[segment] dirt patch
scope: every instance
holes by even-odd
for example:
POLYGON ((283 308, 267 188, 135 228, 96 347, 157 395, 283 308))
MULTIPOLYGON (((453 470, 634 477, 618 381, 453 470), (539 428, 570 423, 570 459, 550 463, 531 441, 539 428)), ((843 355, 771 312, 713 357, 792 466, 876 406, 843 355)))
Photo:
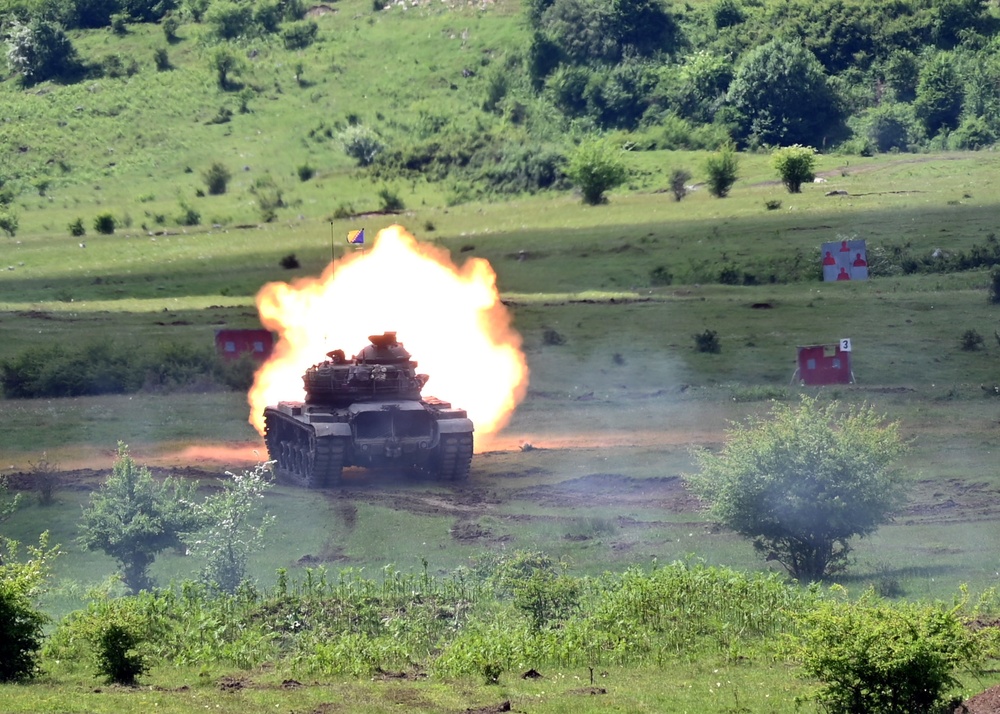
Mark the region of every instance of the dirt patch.
POLYGON ((494 714, 502 712, 508 712, 512 711, 511 707, 511 703, 508 699, 498 704, 475 708, 468 708, 464 710, 465 714, 494 714))
POLYGON ((952 478, 945 481, 931 480, 918 481, 914 489, 911 502, 898 519, 903 525, 976 522, 997 520, 1000 515, 1000 489, 985 482, 971 482, 956 478, 952 478))
POLYGON ((1000 714, 1000 685, 996 685, 972 697, 964 702, 954 710, 954 714, 1000 714))
POLYGON ((592 686, 590 687, 586 687, 574 689, 567 691, 567 694, 576 695, 602 695, 607 694, 607 690, 602 687, 596 687, 592 686))
POLYGON ((339 13, 339 11, 326 4, 322 4, 311 7, 304 16, 311 19, 326 15, 339 13))
POLYGON ((493 534, 489 529, 484 528, 474 521, 458 521, 449 531, 450 536, 456 541, 466 543, 474 542, 478 540, 491 538, 493 534))
POLYGON ((251 682, 244 677, 227 675, 221 678, 217 683, 217 688, 222 691, 233 692, 242 690, 250 686, 251 682))
POLYGON ((638 479, 618 474, 593 474, 555 484, 531 487, 513 492, 512 498, 530 501, 541 505, 557 507, 582 507, 637 506, 660 509, 675 513, 700 511, 702 507, 701 501, 687 490, 681 477, 676 476, 647 479, 638 479))

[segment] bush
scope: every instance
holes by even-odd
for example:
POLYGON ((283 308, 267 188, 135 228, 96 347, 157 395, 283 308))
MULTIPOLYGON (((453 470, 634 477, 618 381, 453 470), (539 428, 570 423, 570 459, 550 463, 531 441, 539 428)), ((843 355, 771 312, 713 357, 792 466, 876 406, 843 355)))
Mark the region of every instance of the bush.
POLYGON ((180 212, 176 219, 177 225, 186 226, 195 226, 201 224, 201 213, 185 202, 181 200, 180 205, 180 212))
POLYGON ((7 39, 7 59, 11 72, 20 74, 22 83, 29 86, 41 82, 69 74, 77 70, 79 65, 75 49, 62 27, 55 23, 37 17, 27 24, 21 24, 15 19, 5 28, 7 39))
POLYGON ((717 152, 706 159, 705 168, 708 177, 706 182, 710 194, 718 198, 726 197, 738 178, 738 171, 739 161, 734 147, 730 144, 723 147, 717 152))
POLYGON ((0 229, 10 237, 14 237, 15 236, 19 226, 19 222, 17 214, 15 212, 8 210, 0 210, 0 229))
POLYGON ((650 273, 650 285, 653 287, 659 287, 672 285, 673 276, 665 266, 659 266, 652 269, 650 273))
POLYGON ((950 688, 960 683, 952 676, 957 667, 971 667, 980 661, 983 651, 982 641, 964 623, 957 608, 945 609, 938 605, 907 604, 891 605, 878 601, 870 593, 857 602, 825 602, 805 618, 806 630, 803 637, 802 660, 806 673, 820 680, 821 687, 814 697, 829 714, 907 714, 951 711, 955 707, 944 698, 950 688))
POLYGON ((127 13, 115 13, 111 15, 111 28, 114 34, 121 36, 127 34, 128 30, 127 25, 128 16, 127 13))
POLYGON ((789 193, 800 193, 802 183, 812 182, 815 176, 814 172, 816 159, 814 148, 795 145, 776 150, 772 156, 773 164, 789 193))
POLYGON ((681 201, 687 194, 687 183, 691 178, 691 173, 685 169, 673 169, 670 175, 670 189, 674 197, 675 201, 681 201))
POLYGON ((219 39, 228 40, 235 39, 246 34, 253 28, 253 6, 249 4, 241 4, 225 0, 217 0, 210 4, 204 16, 205 23, 212 27, 214 33, 219 39))
POLYGON ((251 192, 255 198, 259 209, 260 217, 263 222, 271 222, 277 219, 277 209, 285 207, 285 203, 283 199, 283 191, 269 173, 255 180, 251 192))
POLYGON ((282 257, 279 262, 280 266, 285 269, 296 269, 300 268, 300 263, 295 254, 291 253, 282 257))
POLYGON ((291 50, 298 50, 307 48, 314 42, 318 32, 318 27, 317 23, 311 20, 306 20, 288 23, 282 31, 282 38, 285 48, 291 50))
POLYGON ((602 141, 587 141, 582 144, 571 154, 566 172, 573 184, 581 190, 584 204, 597 205, 606 202, 605 192, 623 184, 628 179, 628 172, 621 155, 621 151, 602 141))
POLYGON ((971 329, 964 332, 960 339, 960 343, 962 351, 976 351, 983 348, 985 344, 983 336, 974 329, 971 329))
POLYGON ((178 40, 177 31, 179 28, 179 22, 173 15, 169 15, 163 19, 162 24, 163 33, 168 43, 173 43, 178 40))
POLYGON ((721 345, 716 331, 706 329, 703 333, 693 335, 696 351, 700 353, 721 353, 721 345))
POLYGON ((113 234, 117 225, 117 221, 111 213, 105 212, 95 217, 93 225, 96 232, 101 234, 108 235, 113 234))
POLYGON ((988 297, 989 304, 1000 304, 1000 266, 994 266, 990 272, 990 281, 988 297))
POLYGON ((15 541, 0 537, 0 682, 22 681, 31 677, 37 672, 37 658, 42 645, 43 627, 48 619, 37 607, 34 602, 49 571, 51 561, 58 553, 58 548, 48 548, 48 533, 40 537, 39 546, 28 548, 29 559, 23 563, 19 561, 19 544, 15 541))
POLYGON ((210 195, 217 195, 226 194, 228 183, 231 178, 231 174, 227 168, 219 162, 214 162, 203 174, 203 179, 210 195))
POLYGON ((383 212, 398 212, 404 210, 405 206, 404 202, 397 192, 387 186, 384 186, 377 192, 380 199, 380 210, 383 212))
POLYGON ((169 71, 172 67, 169 58, 168 52, 166 48, 157 48, 154 53, 154 63, 157 71, 169 71))
POLYGON ((297 167, 297 174, 299 179, 303 182, 311 180, 315 174, 315 169, 307 163, 297 167))
POLYGON ((351 125, 340 134, 339 139, 343 146, 345 153, 362 167, 371 165, 377 156, 385 150, 385 145, 374 131, 361 125, 351 125))

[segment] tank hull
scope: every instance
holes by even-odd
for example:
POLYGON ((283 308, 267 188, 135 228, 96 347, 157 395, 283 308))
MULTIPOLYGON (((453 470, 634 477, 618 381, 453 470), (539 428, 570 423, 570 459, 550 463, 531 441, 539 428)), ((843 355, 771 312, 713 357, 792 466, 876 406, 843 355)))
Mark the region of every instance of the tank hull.
POLYGON ((340 485, 342 470, 346 467, 387 468, 446 481, 459 481, 468 477, 474 445, 472 424, 465 412, 435 398, 415 400, 380 400, 354 403, 344 406, 303 402, 282 402, 265 410, 265 439, 271 460, 275 461, 275 473, 284 481, 309 488, 332 488, 340 485))

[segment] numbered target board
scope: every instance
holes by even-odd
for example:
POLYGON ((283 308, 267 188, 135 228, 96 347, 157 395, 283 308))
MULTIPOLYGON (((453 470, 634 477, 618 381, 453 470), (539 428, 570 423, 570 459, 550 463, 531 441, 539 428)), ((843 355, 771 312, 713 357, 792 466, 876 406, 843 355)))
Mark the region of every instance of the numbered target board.
POLYGON ((806 385, 846 384, 854 382, 851 360, 852 347, 850 338, 845 338, 834 344, 802 346, 798 347, 797 370, 797 375, 800 381, 806 385))

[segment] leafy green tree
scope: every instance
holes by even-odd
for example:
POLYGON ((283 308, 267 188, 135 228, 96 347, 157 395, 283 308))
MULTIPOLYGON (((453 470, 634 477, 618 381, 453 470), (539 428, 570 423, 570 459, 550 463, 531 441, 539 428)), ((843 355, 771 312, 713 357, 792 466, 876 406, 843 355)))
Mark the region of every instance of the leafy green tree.
POLYGON ((799 43, 781 39, 775 39, 746 53, 737 65, 727 96, 727 104, 734 110, 737 139, 769 145, 799 144, 816 146, 838 133, 842 116, 836 97, 829 86, 822 66, 813 54, 799 43))
POLYGON ((596 62, 616 63, 626 56, 650 57, 659 53, 673 50, 681 41, 679 26, 673 16, 660 0, 555 0, 543 12, 537 28, 559 49, 563 57, 573 64, 589 65, 596 62))
POLYGON ((959 684, 954 675, 958 668, 970 669, 982 661, 985 641, 965 625, 960 612, 962 604, 949 608, 937 605, 907 603, 887 604, 869 594, 854 602, 823 601, 806 616, 801 660, 807 674, 822 682, 814 697, 828 714, 908 714, 953 711, 945 697, 949 690, 959 684))
POLYGON ((358 124, 347 127, 339 136, 341 142, 347 155, 355 160, 359 166, 369 166, 385 149, 385 145, 376 133, 372 129, 358 124))
POLYGON ((687 195, 687 183, 691 178, 691 173, 685 169, 679 168, 671 170, 670 179, 670 188, 675 200, 679 202, 687 195))
POLYGON ((566 173, 573 184, 581 190, 583 197, 583 202, 589 205, 596 205, 606 202, 605 192, 624 183, 628 177, 628 170, 624 163, 620 150, 601 140, 591 140, 583 143, 570 155, 566 173))
POLYGON ((802 183, 812 182, 815 177, 815 150, 811 147, 806 147, 796 145, 776 150, 772 155, 773 164, 787 190, 791 193, 800 193, 802 183))
POLYGON ((221 195, 226 193, 231 174, 227 167, 223 164, 219 162, 214 162, 202 175, 203 180, 210 195, 221 195))
POLYGON ((137 466, 129 454, 127 445, 119 442, 112 473, 98 492, 91 496, 89 506, 83 512, 81 544, 89 550, 101 550, 119 563, 124 582, 134 592, 150 588, 154 585, 147 571, 159 553, 166 549, 182 546, 182 534, 198 529, 200 522, 188 504, 193 501, 194 483, 186 486, 170 478, 156 485, 148 468, 137 466))
POLYGON ((954 66, 954 59, 950 54, 940 53, 928 62, 921 70, 914 103, 914 110, 918 119, 922 122, 929 136, 934 136, 942 130, 952 130, 958 126, 962 110, 964 93, 963 84, 954 66))
POLYGON ((42 645, 43 628, 48 619, 38 608, 37 601, 50 570, 52 560, 59 554, 58 547, 48 547, 48 532, 41 534, 38 546, 28 548, 28 559, 22 562, 19 557, 19 545, 16 541, 0 537, 0 682, 22 681, 31 677, 37 672, 37 658, 42 645))
POLYGON ((210 56, 210 67, 216 72, 218 85, 222 90, 227 90, 233 87, 232 75, 241 73, 245 68, 245 60, 227 45, 220 45, 213 50, 210 56))
POLYGON ((253 28, 253 5, 249 3, 236 3, 229 0, 216 0, 209 5, 204 15, 205 23, 210 26, 217 37, 223 40, 231 40, 250 33, 253 28))
POLYGON ((727 144, 720 148, 718 152, 706 158, 705 171, 707 175, 706 183, 710 194, 718 198, 725 198, 738 178, 739 160, 733 144, 727 144))
POLYGON ((12 19, 7 30, 7 60, 10 71, 20 75, 22 83, 29 86, 48 80, 63 77, 75 71, 79 65, 75 49, 61 26, 48 20, 36 18, 25 24, 12 19))
POLYGON ((857 128, 856 133, 868 141, 870 145, 880 152, 887 152, 892 150, 907 151, 924 136, 922 127, 916 119, 911 105, 886 102, 863 113, 856 121, 857 128))
POLYGON ((200 504, 191 505, 206 526, 187 542, 191 551, 207 557, 207 563, 201 578, 209 585, 230 593, 234 592, 245 579, 249 557, 261 548, 265 531, 274 521, 273 517, 261 513, 265 494, 272 486, 266 466, 258 465, 253 471, 246 470, 239 474, 228 473, 219 492, 208 497, 200 504))
POLYGON ((695 454, 702 471, 688 478, 693 491, 711 505, 711 514, 722 524, 753 540, 754 548, 781 563, 797 579, 816 580, 842 569, 851 550, 850 538, 870 535, 902 505, 905 491, 903 478, 890 465, 904 450, 897 423, 888 423, 869 406, 842 408, 834 401, 823 407, 816 398, 804 397, 796 408, 776 403, 768 419, 753 417, 729 431, 726 445, 718 455, 702 450, 695 454))

